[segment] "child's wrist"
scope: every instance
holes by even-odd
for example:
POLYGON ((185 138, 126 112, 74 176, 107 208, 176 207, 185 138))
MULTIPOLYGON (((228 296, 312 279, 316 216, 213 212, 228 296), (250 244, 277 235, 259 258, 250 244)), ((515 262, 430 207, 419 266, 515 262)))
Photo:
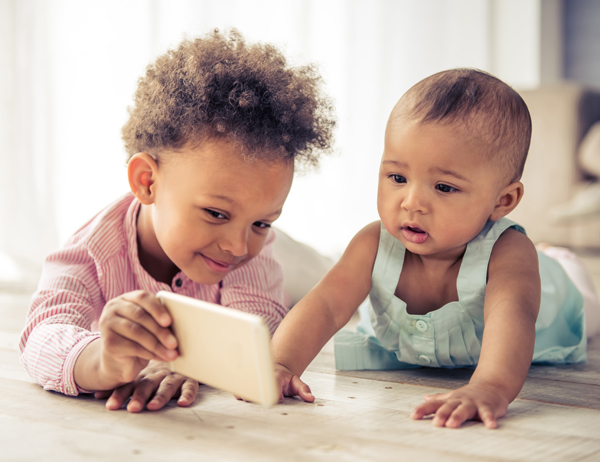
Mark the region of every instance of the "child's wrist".
POLYGON ((483 388, 490 391, 497 396, 505 399, 509 403, 513 401, 519 393, 520 389, 516 390, 515 384, 506 383, 501 381, 496 380, 492 380, 477 378, 472 378, 469 383, 469 385, 479 388, 483 388))

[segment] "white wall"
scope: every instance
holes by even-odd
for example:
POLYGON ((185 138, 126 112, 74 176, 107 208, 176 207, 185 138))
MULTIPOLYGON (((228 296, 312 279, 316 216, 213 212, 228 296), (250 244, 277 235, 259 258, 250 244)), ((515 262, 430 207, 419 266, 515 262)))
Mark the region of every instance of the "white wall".
POLYGON ((534 86, 543 80, 541 41, 542 6, 550 0, 217 0, 212 1, 160 0, 113 0, 80 2, 75 0, 0 0, 0 17, 6 27, 0 29, 1 82, 0 103, 0 214, 7 219, 0 222, 0 250, 14 259, 40 263, 43 254, 61 242, 100 209, 127 189, 121 131, 138 77, 157 55, 176 45, 183 35, 194 36, 216 28, 236 27, 250 40, 274 42, 296 63, 317 62, 327 84, 327 91, 334 99, 339 119, 335 156, 323 159, 320 170, 297 177, 278 227, 329 255, 339 255, 356 231, 377 217, 375 202, 378 164, 382 149, 384 127, 389 112, 402 93, 423 77, 447 68, 465 66, 487 69, 517 87, 534 86))

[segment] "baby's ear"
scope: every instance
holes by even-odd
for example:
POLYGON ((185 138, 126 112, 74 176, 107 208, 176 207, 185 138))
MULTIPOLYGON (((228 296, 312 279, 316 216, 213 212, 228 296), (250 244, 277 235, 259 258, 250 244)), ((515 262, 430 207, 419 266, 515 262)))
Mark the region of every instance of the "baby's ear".
POLYGON ((501 192, 498 200, 490 217, 491 220, 495 221, 509 214, 513 210, 514 210, 521 200, 524 193, 524 185, 518 181, 512 183, 504 188, 501 192))
POLYGON ((148 205, 153 203, 154 199, 154 190, 153 186, 157 175, 158 165, 155 160, 149 153, 138 153, 131 157, 128 164, 128 178, 131 190, 137 199, 143 204, 148 205))

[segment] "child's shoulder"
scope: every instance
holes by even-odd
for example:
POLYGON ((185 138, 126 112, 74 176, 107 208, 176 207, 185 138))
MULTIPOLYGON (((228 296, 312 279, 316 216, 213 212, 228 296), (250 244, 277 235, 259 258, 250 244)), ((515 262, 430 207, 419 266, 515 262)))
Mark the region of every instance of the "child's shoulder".
POLYGON ((374 260, 378 250, 379 242, 381 231, 381 221, 375 221, 365 226, 353 237, 345 251, 344 255, 346 259, 350 258, 354 260, 359 260, 364 262, 374 260))
POLYGON ((531 265, 537 267, 537 252, 535 246, 526 234, 514 228, 508 228, 498 238, 493 247, 489 265, 490 271, 502 268, 514 268, 516 264, 522 267, 531 265))
POLYGON ((115 253, 120 252, 127 241, 127 218, 134 199, 133 194, 127 193, 116 200, 103 209, 80 228, 67 240, 64 247, 75 246, 85 246, 95 259, 107 259, 115 253))

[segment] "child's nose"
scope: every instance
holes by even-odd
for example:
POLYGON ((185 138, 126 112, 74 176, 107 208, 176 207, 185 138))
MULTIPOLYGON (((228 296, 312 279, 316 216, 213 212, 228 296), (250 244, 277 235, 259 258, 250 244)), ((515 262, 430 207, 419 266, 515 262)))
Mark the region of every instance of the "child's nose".
POLYGON ((248 253, 248 238, 249 230, 245 229, 239 229, 231 228, 221 240, 220 244, 220 248, 224 251, 228 252, 237 257, 243 256, 248 253))
POLYGON ((425 201, 425 196, 423 192, 419 190, 418 186, 411 186, 406 188, 405 189, 405 196, 404 196, 401 204, 402 208, 409 212, 414 213, 427 213, 427 207, 425 201))

